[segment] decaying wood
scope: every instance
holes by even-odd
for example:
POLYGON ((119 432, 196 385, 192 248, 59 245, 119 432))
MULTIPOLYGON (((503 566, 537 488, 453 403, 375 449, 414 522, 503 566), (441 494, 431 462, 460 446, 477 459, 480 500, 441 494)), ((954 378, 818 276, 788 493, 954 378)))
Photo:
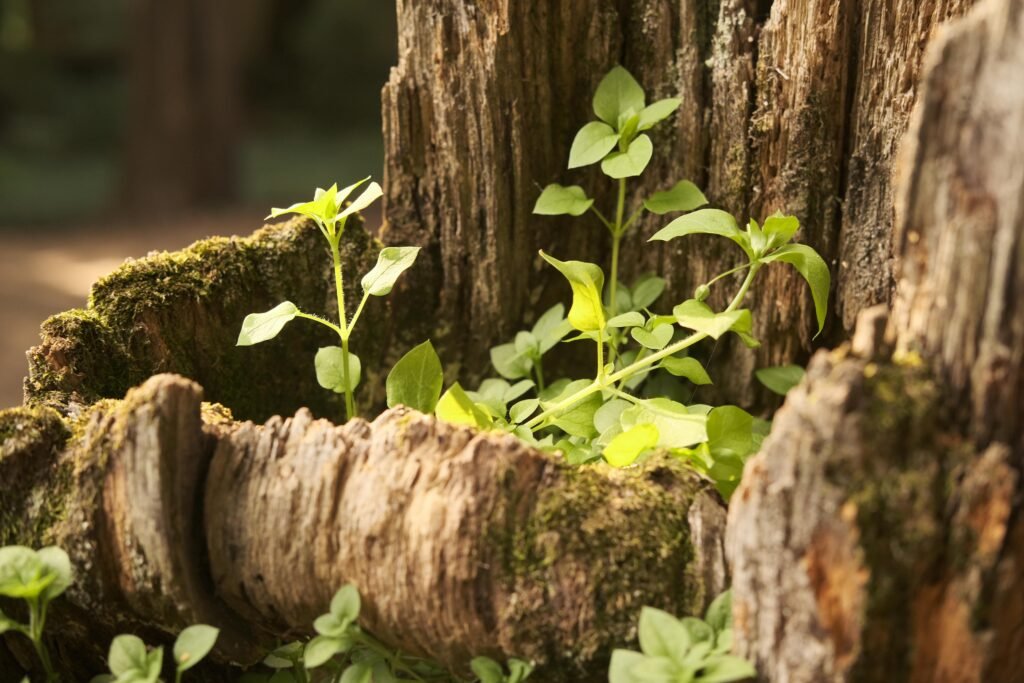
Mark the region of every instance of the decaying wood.
POLYGON ((651 603, 679 613, 699 612, 726 583, 723 545, 725 511, 711 487, 675 460, 659 460, 630 472, 605 468, 575 469, 508 436, 478 433, 403 409, 388 411, 371 423, 356 419, 341 428, 301 410, 291 419, 275 417, 262 426, 232 422, 224 413, 201 407, 202 391, 197 384, 172 375, 157 375, 120 400, 97 404, 66 448, 49 449, 49 458, 33 457, 42 436, 9 447, 0 461, 0 475, 19 466, 66 473, 61 487, 40 483, 33 497, 3 502, 18 524, 5 531, 4 542, 56 543, 69 550, 79 578, 67 597, 71 606, 53 632, 77 673, 96 665, 110 636, 129 629, 159 642, 190 622, 211 623, 223 628, 220 657, 251 664, 275 638, 307 631, 341 584, 354 582, 363 593, 363 625, 387 642, 410 653, 429 655, 460 671, 474 655, 521 656, 539 662, 542 680, 567 681, 600 675, 614 646, 633 638, 639 607, 651 603), (51 502, 41 511, 31 505, 41 493, 51 502))
MULTIPOLYGON (((520 330, 524 316, 566 296, 565 284, 535 257, 538 247, 572 259, 607 259, 608 239, 596 221, 530 216, 539 189, 550 182, 585 185, 606 208, 613 199, 599 173, 564 170, 573 131, 591 118, 590 95, 611 64, 622 62, 640 79, 652 97, 680 96, 684 101, 676 116, 655 130, 656 155, 642 182, 629 185, 648 194, 686 177, 705 187, 712 202, 746 218, 781 210, 798 215, 804 226, 800 239, 813 245, 833 266, 836 290, 831 341, 845 340, 860 309, 891 300, 892 168, 895 147, 916 97, 921 55, 937 24, 968 9, 973 0, 822 2, 818 0, 732 0, 715 4, 653 0, 466 3, 462 0, 399 1, 400 61, 384 91, 387 181, 385 241, 423 244, 433 259, 428 276, 405 283, 438 307, 434 336, 471 377, 487 367, 486 349, 520 330)), ((804 359, 814 344, 810 296, 791 296, 799 281, 785 268, 766 270, 754 297, 758 336, 771 339, 754 355, 739 346, 715 352, 723 369, 716 389, 729 399, 750 405, 755 396, 750 369, 804 359)), ((650 269, 667 276, 673 301, 688 297, 696 286, 739 263, 734 247, 706 237, 655 247, 643 243, 667 219, 648 215, 622 250, 626 279, 650 269)))
POLYGON ((741 651, 756 662, 762 680, 800 682, 909 680, 948 683, 1007 683, 1018 680, 1024 663, 1024 602, 1020 597, 1024 573, 1021 466, 1024 461, 1020 399, 1024 382, 1024 213, 1021 209, 1024 192, 1024 92, 1006 85, 1008 76, 1024 71, 1024 6, 1013 0, 987 0, 934 45, 905 149, 897 213, 902 275, 893 326, 887 333, 876 314, 863 319, 852 349, 818 353, 803 384, 789 395, 760 454, 751 461, 730 510, 728 549, 733 565, 736 635, 741 651))

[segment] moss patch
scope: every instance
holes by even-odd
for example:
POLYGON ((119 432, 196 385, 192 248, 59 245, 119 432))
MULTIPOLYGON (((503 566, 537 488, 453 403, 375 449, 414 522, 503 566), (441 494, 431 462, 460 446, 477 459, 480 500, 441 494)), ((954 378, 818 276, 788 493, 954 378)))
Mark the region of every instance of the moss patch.
POLYGON ((16 486, 0 485, 0 545, 20 544, 38 548, 53 543, 52 529, 65 515, 72 474, 69 462, 61 453, 71 434, 58 412, 45 407, 17 408, 0 411, 0 482, 17 482, 16 486))
MULTIPOLYGON (((318 230, 305 220, 296 220, 262 229, 249 238, 212 238, 175 253, 157 253, 129 262, 94 284, 87 309, 65 312, 44 322, 41 344, 30 351, 30 373, 25 385, 27 404, 49 406, 70 415, 101 398, 117 398, 155 373, 174 372, 195 380, 204 387, 208 399, 223 404, 242 419, 264 420, 275 414, 289 414, 304 405, 323 417, 340 417, 343 413, 341 398, 317 385, 312 361, 318 347, 338 343, 331 331, 307 320, 295 320, 275 340, 253 347, 236 348, 235 343, 243 318, 289 299, 308 312, 336 316, 336 300, 331 283, 329 252, 318 230)), ((356 220, 350 220, 341 249, 349 282, 345 295, 350 314, 359 299, 358 278, 373 266, 379 246, 356 220)), ((363 331, 353 339, 354 350, 363 358, 364 366, 374 367, 385 349, 360 343, 374 326, 381 326, 386 312, 371 303, 360 325, 363 331)), ((375 402, 375 389, 372 385, 364 389, 364 401, 375 402)))

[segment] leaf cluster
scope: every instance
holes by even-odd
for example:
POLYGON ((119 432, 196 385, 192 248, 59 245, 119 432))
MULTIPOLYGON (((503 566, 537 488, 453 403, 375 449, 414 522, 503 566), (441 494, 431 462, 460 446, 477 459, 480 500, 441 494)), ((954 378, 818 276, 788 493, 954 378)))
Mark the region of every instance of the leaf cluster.
POLYGON ((640 652, 618 649, 613 652, 609 669, 609 683, 727 683, 749 679, 756 675, 754 667, 745 660, 730 654, 732 644, 731 592, 725 592, 712 603, 703 619, 688 617, 678 619, 664 611, 644 606, 640 616, 638 629, 640 652))
MULTIPOLYGON (((125 634, 115 637, 111 644, 108 657, 109 674, 103 674, 93 678, 90 683, 160 683, 163 666, 164 652, 162 647, 148 648, 142 639, 134 635, 125 634)), ((181 632, 174 643, 172 651, 176 683, 181 682, 184 672, 198 665, 212 650, 219 635, 219 630, 211 626, 199 624, 188 627, 181 632)))

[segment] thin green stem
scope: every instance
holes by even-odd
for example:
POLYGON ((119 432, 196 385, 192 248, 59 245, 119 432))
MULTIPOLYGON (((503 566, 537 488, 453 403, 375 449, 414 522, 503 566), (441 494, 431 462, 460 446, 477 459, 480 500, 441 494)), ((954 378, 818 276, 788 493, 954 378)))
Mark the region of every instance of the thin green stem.
POLYGON ((42 664, 45 674, 46 683, 53 683, 59 680, 53 667, 47 650, 43 642, 42 635, 45 624, 45 616, 46 608, 42 601, 37 597, 29 601, 29 610, 30 614, 29 631, 34 648, 42 664))
POLYGON ((343 379, 345 386, 346 419, 351 420, 355 415, 355 408, 349 368, 350 363, 348 345, 349 331, 345 309, 343 275, 339 248, 340 234, 329 240, 330 244, 334 268, 339 320, 339 335, 342 345, 343 379))
POLYGON ((542 358, 539 357, 534 360, 533 367, 535 375, 535 379, 538 393, 544 391, 545 385, 542 363, 542 358))
POLYGON ((604 343, 605 345, 603 330, 598 329, 597 335, 598 333, 597 344, 597 368, 596 381, 601 381, 605 375, 604 358, 604 343))
POLYGON ((747 263, 732 269, 720 274, 707 283, 706 282, 706 286, 710 287, 711 286, 720 280, 733 274, 739 272, 752 266, 751 262, 747 263))
POLYGON ((417 681, 424 682, 425 680, 414 670, 403 662, 400 656, 387 649, 373 638, 363 633, 358 633, 356 639, 368 648, 387 660, 393 671, 400 670, 411 676, 417 681))
POLYGON ((354 315, 348 325, 348 330, 350 334, 353 331, 369 297, 369 292, 365 292, 358 306, 354 315))
POLYGON ((594 212, 599 219, 610 232, 614 232, 614 227, 610 221, 604 215, 600 210, 595 207, 596 206, 591 205, 590 210, 594 212))
POLYGON ((622 227, 622 231, 626 232, 640 216, 644 212, 644 208, 645 207, 641 206, 630 216, 622 227))
POLYGON ((300 311, 295 314, 298 318, 299 317, 315 321, 329 328, 340 336, 342 336, 342 331, 338 326, 314 314, 308 314, 300 311))
POLYGON ((639 404, 642 400, 626 392, 613 387, 606 387, 605 390, 616 396, 617 396, 635 404, 639 404))
MULTIPOLYGON (((529 429, 534 430, 544 423, 549 417, 560 413, 593 394, 632 376, 638 372, 701 341, 710 335, 702 332, 695 333, 645 358, 639 358, 630 365, 618 371, 597 380, 575 393, 545 410, 524 425, 529 429)), ((744 299, 761 264, 752 264, 739 290, 724 312, 730 312, 737 309, 744 299)))
POLYGON ((610 276, 609 295, 610 299, 609 304, 610 317, 614 317, 617 312, 617 295, 619 252, 620 244, 623 233, 623 218, 625 207, 626 181, 624 177, 619 182, 615 221, 612 231, 612 259, 610 276))

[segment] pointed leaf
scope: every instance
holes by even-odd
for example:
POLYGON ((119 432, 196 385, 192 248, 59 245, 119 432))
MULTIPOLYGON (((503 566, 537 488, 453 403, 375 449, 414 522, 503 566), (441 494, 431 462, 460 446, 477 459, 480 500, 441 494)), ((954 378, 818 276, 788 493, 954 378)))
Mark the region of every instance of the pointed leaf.
POLYGON ((363 192, 348 206, 338 214, 338 218, 343 218, 363 210, 383 195, 382 189, 379 184, 375 182, 371 182, 363 192))
POLYGON ((638 130, 643 131, 650 129, 656 124, 672 115, 679 107, 681 103, 681 99, 677 98, 668 98, 657 101, 646 107, 640 112, 638 126, 638 130))
POLYGON ((650 212, 661 215, 671 212, 680 211, 692 211, 708 203, 706 198, 699 188, 693 183, 687 180, 682 180, 667 191, 657 192, 644 202, 644 206, 650 212))
POLYGON ((657 427, 652 424, 639 424, 614 437, 604 450, 603 455, 606 461, 614 467, 624 467, 633 463, 641 453, 656 446, 660 436, 657 427))
POLYGON ((266 312, 247 315, 243 322, 236 344, 238 346, 250 346, 274 338, 283 328, 287 323, 294 319, 300 310, 290 301, 285 301, 266 312))
POLYGON ((624 410, 620 417, 620 423, 625 431, 639 424, 652 424, 657 427, 659 434, 657 446, 665 448, 680 448, 694 445, 707 440, 706 419, 704 415, 690 413, 685 406, 667 398, 655 398, 642 401, 624 410))
POLYGON ((616 146, 619 140, 619 134, 610 126, 601 122, 589 122, 582 127, 574 138, 570 151, 568 168, 572 169, 593 164, 605 158, 616 146))
POLYGON ((731 329, 744 315, 745 309, 716 313, 704 303, 691 299, 676 306, 673 311, 676 320, 682 327, 706 334, 716 340, 731 329))
POLYGON ((639 113, 645 108, 645 95, 641 86, 629 72, 621 66, 615 66, 601 81, 595 93, 593 101, 593 108, 596 115, 603 121, 616 127, 621 116, 629 112, 639 113))
POLYGON ((727 590, 714 599, 708 608, 705 616, 705 620, 712 629, 718 634, 732 627, 732 594, 731 590, 727 590))
POLYGON ((815 309, 819 335, 823 329, 827 310, 828 300, 831 284, 831 278, 828 266, 816 251, 807 245, 799 244, 790 244, 782 247, 762 258, 763 262, 781 261, 793 265, 806 281, 810 287, 815 309))
POLYGON ((785 216, 780 213, 776 213, 766 219, 762 228, 763 232, 768 240, 768 247, 771 248, 783 245, 789 242, 798 230, 800 226, 799 220, 794 216, 785 216))
POLYGON ((649 607, 643 607, 639 621, 638 634, 641 648, 648 657, 662 657, 674 660, 682 657, 691 645, 691 639, 689 633, 679 620, 670 614, 661 610, 649 607))
POLYGON ((801 366, 795 365, 786 365, 759 369, 755 371, 756 378, 766 387, 774 393, 784 396, 803 379, 805 372, 801 366))
POLYGON ((742 248, 749 258, 753 259, 754 255, 750 243, 749 236, 738 228, 735 218, 726 212, 718 209, 701 209, 677 218, 650 238, 651 242, 655 240, 666 241, 691 234, 709 234, 723 236, 733 241, 742 248))
POLYGON ((641 327, 646 324, 646 320, 642 314, 635 311, 620 314, 608 320, 606 324, 609 328, 641 327))
POLYGON ((683 377, 690 381, 696 385, 707 385, 713 382, 701 363, 697 359, 690 357, 670 357, 663 360, 661 364, 668 372, 677 377, 683 377))
POLYGON ((341 211, 343 207, 343 204, 348 198, 354 190, 369 180, 371 176, 368 176, 338 191, 335 197, 335 204, 336 210, 341 211))
POLYGON ((219 635, 219 630, 211 626, 205 625, 193 625, 183 630, 176 639, 173 649, 174 660, 178 671, 184 671, 192 668, 205 658, 212 649, 219 635))
POLYGON ((492 421, 489 415, 479 408, 475 404, 458 383, 454 383, 441 397, 435 409, 435 415, 440 419, 452 424, 470 426, 485 429, 491 427, 492 421))
POLYGON ((440 397, 443 386, 443 370, 439 357, 429 340, 418 345, 405 354, 394 366, 388 375, 386 383, 387 404, 389 408, 401 404, 428 414, 432 413, 440 397))
POLYGON ((337 654, 345 650, 347 642, 344 638, 330 636, 318 635, 309 641, 306 645, 304 650, 303 663, 306 669, 312 669, 317 668, 325 664, 329 661, 337 654))
POLYGON ((377 263, 361 280, 362 289, 368 294, 375 296, 383 296, 389 294, 398 278, 402 273, 413 265, 421 247, 385 247, 379 254, 377 263))
POLYGON ((603 160, 601 166, 603 173, 614 179, 619 179, 638 176, 645 170, 653 155, 653 146, 649 137, 645 134, 641 134, 632 141, 626 151, 613 153, 603 160))
MULTIPOLYGON (((336 346, 320 347, 315 357, 315 369, 318 382, 322 387, 340 393, 346 393, 346 385, 344 373, 344 361, 345 355, 342 348, 336 346)), ((361 377, 361 361, 351 350, 348 354, 349 383, 349 389, 354 390, 359 384, 361 377)))
POLYGON ((556 184, 549 184, 541 193, 533 209, 533 213, 539 215, 565 215, 580 216, 587 212, 593 204, 594 200, 587 197, 582 187, 576 185, 567 187, 556 184))
POLYGON ((108 657, 108 665, 112 674, 116 676, 121 676, 130 672, 137 672, 142 675, 147 671, 148 665, 147 649, 143 641, 135 635, 119 635, 112 640, 108 657))
POLYGON ((504 683, 505 677, 501 666, 493 660, 487 657, 477 657, 471 660, 470 665, 472 671, 477 677, 481 683, 504 683))
POLYGON ((583 332, 602 330, 605 326, 604 310, 600 294, 604 284, 604 275, 601 269, 596 265, 579 261, 561 261, 540 251, 541 256, 564 275, 569 282, 573 293, 573 301, 567 318, 574 328, 583 332))
POLYGON ((635 284, 631 296, 633 309, 645 309, 651 306, 662 294, 667 284, 665 279, 651 275, 643 278, 635 284))

